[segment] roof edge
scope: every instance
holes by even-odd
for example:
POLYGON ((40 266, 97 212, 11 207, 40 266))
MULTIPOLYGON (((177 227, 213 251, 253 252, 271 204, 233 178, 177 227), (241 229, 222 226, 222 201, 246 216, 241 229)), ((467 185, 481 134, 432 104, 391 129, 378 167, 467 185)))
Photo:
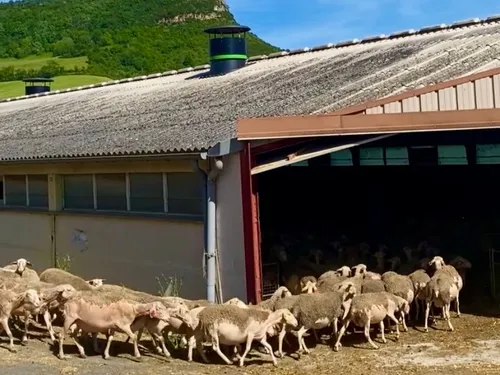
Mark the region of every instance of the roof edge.
POLYGON ((360 114, 368 109, 407 99, 415 96, 419 96, 440 90, 467 83, 476 81, 484 78, 488 78, 500 74, 500 68, 495 68, 453 79, 435 84, 431 84, 424 87, 410 90, 397 94, 351 106, 337 111, 325 113, 325 115, 351 115, 360 114))
MULTIPOLYGON (((494 23, 500 23, 500 14, 496 14, 483 19, 477 18, 473 18, 454 22, 450 24, 441 24, 423 27, 417 30, 411 29, 395 32, 388 35, 383 34, 372 36, 368 36, 364 38, 341 41, 336 43, 331 43, 315 46, 310 48, 308 47, 291 50, 284 50, 266 55, 261 55, 250 57, 246 63, 255 63, 260 61, 320 51, 331 49, 348 47, 353 45, 374 43, 388 39, 403 39, 410 36, 436 33, 442 31, 452 29, 458 29, 494 23)), ((167 76, 185 74, 197 71, 210 70, 210 64, 205 64, 197 66, 179 69, 127 78, 71 88, 30 95, 25 95, 11 98, 1 99, 0 104, 3 103, 54 95, 120 84, 139 81, 143 81, 167 76)))

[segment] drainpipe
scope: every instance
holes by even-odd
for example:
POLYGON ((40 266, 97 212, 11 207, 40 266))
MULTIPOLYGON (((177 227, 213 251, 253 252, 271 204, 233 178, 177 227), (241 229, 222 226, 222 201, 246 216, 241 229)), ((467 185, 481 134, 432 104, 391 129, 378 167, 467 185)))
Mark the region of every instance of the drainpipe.
MULTIPOLYGON (((196 163, 197 169, 203 173, 206 184, 205 185, 205 197, 206 206, 204 214, 205 232, 206 264, 207 292, 207 300, 214 303, 216 302, 216 295, 215 291, 216 283, 216 180, 223 168, 223 161, 219 158, 213 158, 214 162, 209 164, 209 170, 208 174, 199 168, 198 163, 196 163)), ((206 158, 206 154, 201 156, 206 158)))

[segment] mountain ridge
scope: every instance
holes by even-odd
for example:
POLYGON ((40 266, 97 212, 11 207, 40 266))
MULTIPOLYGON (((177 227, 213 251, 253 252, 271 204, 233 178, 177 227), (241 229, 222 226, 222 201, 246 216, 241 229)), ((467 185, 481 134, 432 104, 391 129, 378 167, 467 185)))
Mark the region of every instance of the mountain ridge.
MULTIPOLYGON (((0 58, 23 58, 28 56, 51 53, 55 56, 66 58, 88 56, 88 67, 71 70, 64 70, 63 74, 90 74, 118 79, 208 63, 208 37, 203 31, 206 27, 224 24, 236 24, 235 19, 224 0, 138 0, 125 2, 118 0, 22 0, 8 3, 0 3, 0 58)), ((251 33, 248 37, 249 55, 267 54, 279 50, 251 33)), ((23 72, 12 72, 12 66, 9 72, 1 72, 7 68, 0 69, 0 77, 2 81, 17 79, 23 72)), ((54 66, 46 68, 42 73, 46 75, 53 71, 61 74, 61 69, 54 66)))

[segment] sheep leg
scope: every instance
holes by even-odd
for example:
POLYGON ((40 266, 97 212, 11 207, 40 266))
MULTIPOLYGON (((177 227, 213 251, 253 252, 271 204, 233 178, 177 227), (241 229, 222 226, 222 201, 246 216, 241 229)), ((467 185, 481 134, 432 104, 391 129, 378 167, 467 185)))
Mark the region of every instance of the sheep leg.
POLYGON ((129 336, 134 346, 134 355, 136 358, 140 358, 141 356, 140 352, 139 352, 137 336, 133 333, 130 327, 131 326, 118 326, 119 329, 129 336))
POLYGON ((274 367, 275 366, 277 366, 277 361, 275 356, 274 355, 273 350, 271 346, 267 341, 266 336, 260 341, 260 342, 268 351, 272 359, 274 367))
POLYGON ((336 340, 336 338, 338 334, 338 325, 337 327, 338 322, 338 318, 336 318, 332 321, 333 329, 333 336, 336 340))
POLYGON ((283 341, 287 333, 287 331, 285 327, 285 325, 283 325, 278 337, 278 356, 281 358, 285 357, 284 356, 283 349, 283 341))
POLYGON ((48 331, 51 339, 54 344, 56 340, 55 336, 50 315, 48 311, 45 311, 43 314, 43 318, 48 331))
POLYGON ((418 321, 419 316, 420 300, 416 299, 415 300, 415 320, 418 321))
POLYGON ((13 337, 12 333, 8 324, 8 317, 6 318, 1 319, 0 323, 1 325, 5 331, 9 339, 9 350, 12 352, 16 352, 13 341, 13 337))
POLYGON ((65 318, 63 326, 63 328, 59 334, 59 351, 58 355, 59 359, 66 359, 67 357, 64 353, 63 349, 63 345, 65 337, 68 333, 70 329, 70 328, 74 323, 76 319, 71 319, 65 318))
MULTIPOLYGON (((221 350, 219 344, 219 339, 217 333, 218 332, 212 332, 211 337, 212 335, 212 346, 214 351, 228 364, 232 364, 232 363, 221 350)), ((241 358, 240 361, 241 363, 241 358)))
POLYGON ((451 323, 451 319, 450 314, 451 303, 450 303, 443 305, 443 309, 448 326, 450 331, 453 331, 454 329, 451 323))
POLYGON ((368 317, 366 324, 365 322, 364 333, 366 338, 371 346, 375 349, 379 349, 379 348, 372 340, 370 336, 370 327, 371 317, 368 317))
POLYGON ((77 336, 79 331, 80 330, 76 329, 72 332, 70 333, 70 337, 71 337, 79 352, 80 357, 83 358, 87 358, 83 347, 80 343, 77 336))
POLYGON ((459 293, 457 293, 456 302, 456 307, 457 317, 460 317, 461 315, 459 304, 459 293))
MULTIPOLYGON (((406 322, 406 314, 402 313, 401 316, 401 321, 403 326, 403 330, 406 332, 408 332, 408 328, 406 322)), ((399 323, 400 322, 396 323, 397 331, 399 331, 399 323)))
POLYGON ((306 347, 304 338, 303 337, 304 333, 306 333, 308 329, 303 326, 298 330, 297 335, 299 346, 299 353, 301 353, 303 351, 308 354, 310 353, 310 350, 306 347))
POLYGON ((388 316, 392 321, 396 323, 396 340, 399 340, 400 335, 399 324, 398 320, 395 316, 393 312, 392 314, 388 314, 388 316))
POLYGON ((194 336, 190 336, 187 341, 188 341, 188 362, 192 362, 192 359, 193 349, 196 345, 196 340, 194 336))
POLYGON ((28 331, 30 319, 30 313, 26 311, 25 310, 24 319, 24 332, 21 341, 22 343, 26 343, 28 340, 28 331))
POLYGON ((109 352, 111 344, 114 338, 114 330, 110 330, 107 335, 107 340, 106 345, 103 356, 104 359, 107 360, 110 358, 109 352))
POLYGON ((99 347, 97 339, 98 335, 98 333, 92 333, 92 341, 93 349, 95 353, 101 353, 101 351, 99 347))
MULTIPOLYGON (((161 347, 160 353, 161 351, 166 358, 171 357, 171 355, 167 349, 165 344, 165 340, 163 336, 161 335, 156 334, 152 334, 153 341, 154 340, 156 335, 156 340, 160 343, 161 347)), ((158 344, 156 344, 156 348, 158 349, 158 344)))
POLYGON ((381 334, 381 338, 383 343, 386 344, 387 342, 386 338, 385 337, 385 329, 383 320, 379 323, 381 334))
MULTIPOLYGON (((239 361, 239 365, 241 368, 244 364, 244 360, 246 356, 251 349, 251 347, 253 339, 254 336, 250 334, 247 335, 246 346, 242 356, 240 357, 239 361)), ((263 340, 265 340, 264 338, 263 340)))
MULTIPOLYGON (((201 339, 195 339, 196 347, 196 348, 199 354, 205 363, 209 363, 208 358, 207 358, 203 349, 203 347, 201 339)), ((192 362, 192 358, 191 356, 191 360, 192 362)), ((192 350, 191 351, 192 353, 192 350)))
POLYGON ((316 342, 319 343, 320 341, 320 340, 317 333, 315 329, 312 329, 312 331, 314 335, 316 342))
POLYGON ((426 301, 426 305, 424 321, 424 331, 427 332, 428 332, 428 324, 429 314, 431 306, 431 302, 426 301))
POLYGON ((341 346, 341 345, 340 341, 346 330, 349 326, 350 325, 350 321, 348 320, 346 321, 344 321, 342 326, 337 337, 334 347, 334 351, 339 351, 341 346))

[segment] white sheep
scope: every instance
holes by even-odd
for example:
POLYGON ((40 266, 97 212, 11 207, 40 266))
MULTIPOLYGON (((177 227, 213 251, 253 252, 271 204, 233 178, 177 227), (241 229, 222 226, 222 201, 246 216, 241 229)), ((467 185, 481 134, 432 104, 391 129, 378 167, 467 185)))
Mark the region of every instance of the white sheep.
POLYGON ((290 310, 297 319, 299 328, 297 334, 299 348, 299 352, 311 353, 305 344, 303 336, 309 329, 321 329, 331 325, 333 326, 333 331, 336 337, 337 331, 337 321, 343 315, 344 303, 349 299, 353 297, 356 291, 352 283, 347 286, 345 290, 340 292, 333 292, 309 294, 300 295, 290 310))
POLYGON ((412 282, 414 286, 415 296, 414 300, 415 304, 415 319, 418 320, 420 307, 425 308, 425 288, 430 279, 430 277, 424 269, 419 269, 410 274, 409 277, 412 282))
POLYGON ((455 279, 450 275, 444 271, 438 270, 430 279, 425 288, 425 295, 426 305, 424 327, 424 331, 428 333, 428 321, 430 309, 432 305, 443 308, 443 316, 447 322, 450 331, 453 331, 454 329, 451 323, 450 312, 451 302, 456 299, 458 299, 459 290, 455 279))
POLYGON ((380 326, 382 341, 386 343, 384 331, 384 325, 383 321, 387 317, 396 323, 396 338, 399 338, 398 315, 409 314, 409 303, 404 299, 387 292, 380 292, 378 293, 372 293, 360 294, 353 297, 343 318, 343 323, 334 346, 334 350, 337 351, 341 348, 341 339, 351 322, 356 326, 364 328, 364 333, 367 340, 374 349, 378 349, 378 347, 372 340, 370 336, 370 324, 379 324, 380 326))
POLYGON ((9 349, 11 352, 15 352, 13 341, 13 336, 8 324, 8 321, 11 316, 12 312, 23 307, 27 309, 38 308, 41 304, 39 296, 36 290, 30 289, 20 293, 17 293, 11 290, 0 289, 0 323, 9 338, 9 349))
POLYGON ((88 284, 94 287, 100 287, 104 285, 104 281, 107 279, 103 279, 96 278, 89 280, 87 280, 87 282, 88 284))
POLYGON ((209 306, 200 311, 197 318, 196 327, 192 326, 196 340, 196 345, 199 352, 207 363, 207 359, 204 355, 201 346, 202 341, 207 337, 212 342, 212 346, 215 352, 228 364, 233 363, 220 351, 220 344, 235 346, 246 342, 245 351, 240 358, 239 365, 243 366, 245 357, 251 349, 251 345, 254 340, 259 342, 266 348, 272 359, 274 365, 278 365, 272 349, 267 340, 267 333, 270 327, 279 324, 287 324, 296 327, 297 321, 290 311, 283 309, 277 310, 273 312, 256 309, 243 309, 236 306, 228 305, 216 305, 209 306))
POLYGON ((434 275, 439 271, 447 274, 451 276, 455 283, 457 287, 457 294, 455 299, 456 305, 456 309, 457 315, 459 318, 461 314, 460 311, 459 294, 463 287, 463 280, 461 276, 458 272, 453 266, 445 264, 444 259, 440 256, 435 256, 429 263, 429 267, 434 267, 434 275))

